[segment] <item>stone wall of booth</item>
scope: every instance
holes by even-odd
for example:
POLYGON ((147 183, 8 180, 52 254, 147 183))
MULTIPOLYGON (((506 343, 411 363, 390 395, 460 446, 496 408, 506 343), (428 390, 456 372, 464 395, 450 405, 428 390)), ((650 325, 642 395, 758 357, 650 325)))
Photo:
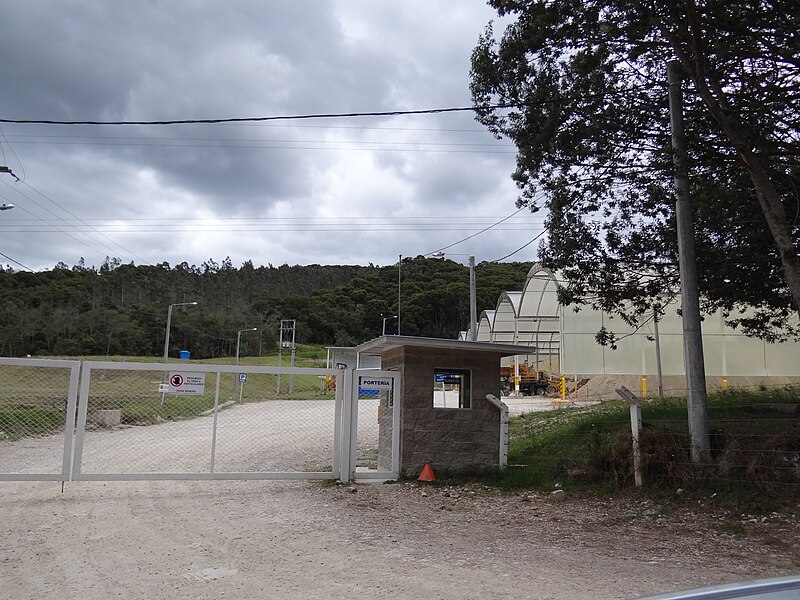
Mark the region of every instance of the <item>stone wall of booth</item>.
MULTIPOLYGON (((498 409, 485 399, 489 393, 499 396, 499 358, 496 354, 474 351, 440 350, 428 348, 405 347, 401 349, 386 352, 382 357, 382 369, 402 371, 400 470, 411 475, 418 474, 427 461, 438 471, 455 471, 478 468, 497 468, 499 463, 500 414, 498 409), (433 406, 434 369, 469 370, 471 383, 471 408, 445 408, 433 406)), ((381 427, 382 436, 385 428, 381 427)))

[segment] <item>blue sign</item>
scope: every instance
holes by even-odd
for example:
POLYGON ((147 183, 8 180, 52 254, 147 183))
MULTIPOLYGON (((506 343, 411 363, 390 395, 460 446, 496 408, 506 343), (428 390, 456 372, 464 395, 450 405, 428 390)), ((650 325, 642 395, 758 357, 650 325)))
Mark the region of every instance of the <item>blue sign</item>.
POLYGON ((240 373, 239 376, 239 383, 245 383, 247 379, 247 374, 245 373, 240 373))

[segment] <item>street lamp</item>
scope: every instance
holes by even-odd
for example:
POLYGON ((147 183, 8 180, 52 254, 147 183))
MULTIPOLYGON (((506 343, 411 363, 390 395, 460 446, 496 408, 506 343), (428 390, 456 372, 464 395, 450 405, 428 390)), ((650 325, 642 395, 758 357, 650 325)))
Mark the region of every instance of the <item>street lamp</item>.
POLYGON ((248 328, 237 331, 237 335, 236 356, 236 365, 239 365, 239 360, 240 344, 241 334, 244 332, 253 331, 257 331, 257 328, 253 327, 254 328, 248 328))
MULTIPOLYGON (((195 301, 191 302, 187 302, 170 304, 168 308, 168 313, 166 327, 164 351, 164 360, 165 366, 168 362, 168 357, 170 333, 172 313, 173 308, 176 306, 191 306, 196 305, 199 303, 195 301)), ((166 383, 167 372, 166 367, 162 377, 162 383, 166 383)), ((164 398, 164 391, 161 394, 161 403, 163 406, 164 398)))
MULTIPOLYGON (((455 256, 468 256, 470 280, 470 325, 469 340, 474 342, 477 341, 477 311, 475 261, 474 255, 456 254, 452 254, 455 256)), ((429 254, 433 258, 441 259, 445 258, 445 253, 440 251, 429 254)))
MULTIPOLYGON (((240 346, 241 334, 244 332, 253 331, 257 331, 257 328, 253 327, 254 328, 248 328, 237 331, 237 338, 235 359, 235 363, 238 367, 239 363, 239 358, 240 346)), ((234 378, 234 386, 233 391, 232 400, 236 400, 236 392, 238 380, 237 378, 234 378)))
POLYGON ((398 315, 392 315, 394 316, 383 317, 382 336, 386 336, 386 321, 391 319, 398 318, 398 315))
POLYGON ((175 306, 191 306, 196 305, 199 303, 195 301, 191 302, 178 303, 170 304, 168 308, 168 315, 167 319, 165 340, 164 351, 164 363, 166 364, 168 361, 168 356, 172 311, 175 306))
POLYGON ((9 210, 15 208, 15 206, 14 204, 10 204, 2 203, 4 204, 0 205, 0 211, 2 211, 9 210))

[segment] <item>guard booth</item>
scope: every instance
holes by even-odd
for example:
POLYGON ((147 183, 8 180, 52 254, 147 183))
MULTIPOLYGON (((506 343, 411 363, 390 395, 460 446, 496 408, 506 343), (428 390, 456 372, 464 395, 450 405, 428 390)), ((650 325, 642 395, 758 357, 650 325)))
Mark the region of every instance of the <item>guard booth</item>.
MULTIPOLYGON (((399 469, 401 473, 414 475, 420 472, 425 463, 430 463, 436 471, 447 472, 503 468, 506 464, 508 410, 500 400, 500 365, 502 357, 518 355, 535 354, 535 347, 443 339, 392 335, 376 338, 355 347, 361 356, 380 356, 381 370, 401 372, 399 469)), ((393 431, 388 423, 381 423, 379 453, 389 448, 393 431)), ((385 458, 379 455, 379 464, 385 458)))

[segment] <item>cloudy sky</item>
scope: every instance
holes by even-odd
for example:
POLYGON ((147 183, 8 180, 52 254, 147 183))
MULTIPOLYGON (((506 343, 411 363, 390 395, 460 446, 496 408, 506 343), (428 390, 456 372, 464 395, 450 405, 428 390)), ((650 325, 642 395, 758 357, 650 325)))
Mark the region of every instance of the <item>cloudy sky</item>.
MULTIPOLYGON (((99 266, 107 255, 140 264, 220 261, 228 255, 236 266, 249 259, 256 264, 393 264, 399 256, 426 254, 470 236, 514 213, 517 191, 510 178, 515 152, 508 142, 495 140, 468 112, 433 115, 293 120, 262 123, 112 126, 0 124, 0 165, 8 166, 23 182, 0 172, 0 201, 17 207, 0 213, 0 262, 17 268, 50 269, 59 261, 99 266)), ((480 0, 297 0, 287 1, 135 0, 120 2, 89 0, 33 0, 15 3, 0 19, 0 119, 149 121, 410 110, 471 105, 468 84, 470 53, 485 25, 496 15, 480 0)), ((517 250, 542 230, 542 217, 523 211, 490 230, 449 248, 454 260, 493 260, 517 250)), ((535 243, 508 260, 532 260, 535 243)))

